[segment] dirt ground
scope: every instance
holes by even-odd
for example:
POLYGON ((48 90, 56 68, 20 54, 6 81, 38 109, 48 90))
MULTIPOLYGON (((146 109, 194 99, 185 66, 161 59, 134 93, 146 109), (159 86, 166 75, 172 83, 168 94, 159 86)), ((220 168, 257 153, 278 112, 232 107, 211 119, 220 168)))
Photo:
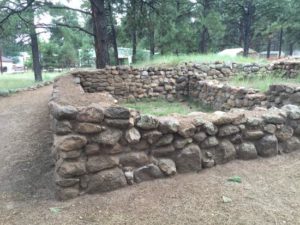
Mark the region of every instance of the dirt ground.
POLYGON ((53 163, 50 156, 51 134, 49 129, 47 104, 51 91, 51 85, 32 92, 20 93, 7 98, 0 98, 0 225, 9 225, 20 224, 25 225, 44 224, 51 225, 56 224, 81 225, 107 225, 117 224, 140 225, 148 224, 165 225, 183 224, 228 225, 252 225, 285 224, 296 225, 300 224, 300 151, 293 153, 269 159, 260 159, 246 162, 236 161, 197 173, 181 175, 172 178, 147 182, 104 194, 85 196, 65 202, 58 202, 53 197, 52 175, 53 163), (242 179, 242 183, 233 183, 226 181, 230 176, 239 175, 242 179), (231 198, 232 202, 223 204, 222 197, 224 196, 231 198))

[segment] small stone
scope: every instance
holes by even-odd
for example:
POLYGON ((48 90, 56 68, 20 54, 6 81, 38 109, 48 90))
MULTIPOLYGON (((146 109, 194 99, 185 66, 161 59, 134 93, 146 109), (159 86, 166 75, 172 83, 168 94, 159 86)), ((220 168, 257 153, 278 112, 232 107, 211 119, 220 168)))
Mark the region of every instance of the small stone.
POLYGON ((159 122, 155 117, 147 115, 142 115, 138 121, 137 124, 138 127, 142 129, 147 130, 155 129, 159 126, 159 122))
POLYGON ((102 151, 103 149, 103 153, 104 152, 107 154, 112 154, 110 155, 117 154, 124 152, 128 152, 130 151, 130 147, 126 146, 123 146, 118 143, 115 145, 111 146, 107 146, 103 147, 102 151))
POLYGON ((86 166, 88 171, 91 172, 97 172, 106 169, 112 168, 116 166, 117 165, 116 161, 111 158, 111 157, 103 155, 99 156, 94 156, 88 157, 87 163, 86 166))
POLYGON ((150 160, 146 153, 142 152, 133 152, 129 153, 126 154, 122 155, 121 155, 119 160, 120 164, 124 167, 138 167, 143 166, 149 163, 150 161, 150 160))
POLYGON ((52 127, 51 127, 54 133, 58 134, 59 135, 63 135, 68 134, 72 132, 72 126, 70 122, 66 120, 58 121, 60 120, 53 119, 52 127))
POLYGON ((128 184, 131 185, 134 183, 134 175, 133 171, 125 171, 124 174, 126 178, 128 184))
POLYGON ((111 107, 108 108, 104 110, 106 111, 104 113, 107 118, 118 119, 129 119, 130 115, 130 113, 128 109, 123 107, 115 106, 111 107))
POLYGON ((202 155, 199 146, 198 146, 194 144, 190 144, 181 151, 180 154, 177 155, 176 160, 176 164, 177 170, 181 173, 189 172, 194 171, 198 172, 199 171, 202 169, 202 155))
POLYGON ((281 109, 287 112, 288 118, 295 120, 300 119, 300 108, 298 106, 294 105, 286 105, 281 108, 281 109))
POLYGON ((57 150, 66 151, 70 151, 82 149, 87 143, 87 139, 83 136, 75 135, 65 135, 67 136, 55 137, 54 144, 56 146, 57 150))
POLYGON ((166 118, 159 118, 159 123, 160 123, 159 127, 159 131, 161 131, 163 133, 175 133, 177 132, 179 127, 179 123, 177 119, 170 117, 166 118))
POLYGON ((273 124, 266 124, 268 125, 264 126, 264 131, 270 134, 275 134, 276 130, 276 126, 273 124))
POLYGON ((203 159, 202 164, 204 169, 205 168, 211 168, 215 166, 215 161, 212 159, 203 159))
POLYGON ((176 174, 176 166, 173 160, 169 159, 159 159, 158 161, 158 165, 161 171, 168 176, 172 176, 176 174))
POLYGON ((206 133, 202 132, 199 132, 195 134, 193 138, 194 138, 194 140, 198 143, 200 143, 205 140, 207 136, 206 133))
POLYGON ((122 131, 114 128, 107 128, 107 129, 96 136, 93 137, 92 140, 97 143, 102 144, 109 145, 113 145, 117 144, 120 139, 122 136, 122 131))
POLYGON ((183 137, 186 138, 193 137, 195 133, 196 129, 196 127, 191 123, 184 122, 180 123, 180 125, 178 129, 178 133, 183 137))
POLYGON ((55 192, 55 197, 59 200, 63 201, 71 199, 76 197, 79 196, 79 188, 75 187, 69 187, 67 188, 57 188, 55 192))
POLYGON ((127 181, 124 174, 121 169, 117 168, 113 168, 115 169, 104 170, 90 176, 87 191, 87 193, 91 193, 102 192, 110 191, 123 187, 127 185, 127 181))
POLYGON ((64 161, 59 165, 57 169, 57 173, 61 176, 66 178, 76 176, 82 175, 86 173, 86 170, 84 162, 80 160, 81 161, 74 161, 67 162, 69 161, 64 161))
POLYGON ((145 181, 151 180, 159 178, 163 178, 164 176, 159 167, 153 164, 148 164, 150 165, 144 166, 135 170, 134 171, 134 178, 135 182, 139 183, 145 181))
POLYGON ((248 130, 244 132, 244 135, 245 139, 250 140, 257 140, 263 137, 264 136, 264 132, 259 130, 251 131, 253 130, 248 130))
POLYGON ((87 155, 95 155, 100 153, 100 148, 98 144, 88 144, 87 146, 86 144, 85 151, 87 155))
POLYGON ((175 150, 174 146, 172 145, 168 145, 166 146, 158 147, 152 150, 152 154, 155 156, 164 156, 174 152, 175 150))
POLYGON ((287 141, 282 144, 283 150, 284 153, 288 153, 298 150, 300 150, 300 140, 296 137, 291 137, 291 138, 287 140, 287 141))
POLYGON ((79 158, 81 154, 81 150, 77 150, 73 151, 60 151, 59 156, 64 159, 74 159, 79 158))
POLYGON ((151 144, 153 144, 159 140, 159 139, 162 135, 162 133, 158 131, 154 130, 154 131, 145 132, 143 135, 143 138, 147 139, 147 141, 151 144))
POLYGON ((263 120, 262 118, 252 117, 248 117, 247 120, 246 124, 249 126, 255 127, 260 126, 263 124, 263 120))
POLYGON ((50 112, 54 117, 55 118, 59 120, 70 119, 74 119, 76 116, 78 112, 76 108, 72 106, 68 105, 60 105, 52 101, 52 102, 49 103, 50 112))
POLYGON ((258 154, 259 155, 263 157, 269 157, 274 156, 278 154, 278 141, 275 135, 268 135, 264 137, 261 140, 256 143, 256 147, 258 154))
POLYGON ((98 105, 97 104, 93 104, 87 107, 81 108, 77 116, 77 120, 81 122, 94 122, 99 123, 103 121, 104 117, 103 109, 98 105))
POLYGON ((285 121, 285 119, 281 116, 277 114, 273 113, 271 113, 271 112, 267 114, 262 116, 265 122, 265 123, 278 124, 283 124, 285 121))
POLYGON ((139 142, 141 138, 141 134, 140 133, 137 129, 133 127, 126 131, 125 136, 126 139, 128 143, 133 144, 137 143, 139 142))
POLYGON ((203 125, 204 130, 207 134, 212 135, 213 135, 217 134, 218 130, 216 126, 211 122, 207 121, 205 121, 203 125))
POLYGON ((105 122, 108 126, 113 127, 120 128, 125 129, 123 128, 128 128, 128 127, 130 123, 129 119, 105 119, 105 122))
POLYGON ((77 178, 62 178, 57 175, 55 177, 55 182, 58 186, 65 187, 70 187, 75 185, 78 184, 80 180, 77 178))
POLYGON ((225 126, 221 126, 223 127, 219 128, 219 133, 218 133, 220 137, 223 137, 232 135, 238 133, 240 131, 239 127, 232 125, 227 125, 225 126))
POLYGON ((237 155, 239 159, 246 160, 256 159, 257 157, 257 152, 254 144, 252 143, 242 143, 237 150, 237 155))
POLYGON ((182 149, 188 144, 192 143, 193 141, 193 139, 191 138, 176 138, 174 141, 174 147, 177 149, 182 149))
POLYGON ((216 164, 221 164, 226 163, 234 159, 235 159, 236 155, 236 151, 234 146, 230 141, 226 140, 222 140, 219 144, 219 146, 216 151, 215 160, 216 164))

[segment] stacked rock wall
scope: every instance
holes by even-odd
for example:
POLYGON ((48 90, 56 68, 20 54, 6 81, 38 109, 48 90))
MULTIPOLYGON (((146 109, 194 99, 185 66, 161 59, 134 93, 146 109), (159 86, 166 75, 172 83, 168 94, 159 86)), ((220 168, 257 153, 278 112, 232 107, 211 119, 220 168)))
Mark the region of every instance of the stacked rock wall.
POLYGON ((207 114, 199 112, 192 113, 188 116, 156 117, 148 115, 141 115, 136 111, 127 109, 116 104, 114 99, 110 94, 104 93, 88 94, 83 91, 78 79, 81 75, 78 71, 75 78, 71 76, 63 77, 56 81, 52 98, 49 105, 54 135, 53 154, 56 161, 55 174, 55 180, 57 188, 57 197, 63 200, 75 197, 82 194, 109 191, 139 182, 160 178, 169 177, 179 173, 198 171, 231 161, 235 159, 249 160, 259 157, 269 157, 298 150, 300 146, 300 110, 298 106, 288 105, 280 109, 275 108, 250 111, 240 109, 227 112, 216 112, 212 114, 207 114))

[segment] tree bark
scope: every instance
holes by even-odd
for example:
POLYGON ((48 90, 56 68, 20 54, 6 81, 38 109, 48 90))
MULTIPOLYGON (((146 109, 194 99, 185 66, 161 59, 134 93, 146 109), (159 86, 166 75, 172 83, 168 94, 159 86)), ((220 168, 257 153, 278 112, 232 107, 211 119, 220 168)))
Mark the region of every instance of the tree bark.
POLYGON ((270 56, 271 48, 272 38, 270 34, 268 38, 267 51, 267 57, 269 60, 270 56))
POLYGON ((294 47, 294 43, 290 43, 289 46, 289 55, 292 56, 293 55, 294 47))
POLYGON ((136 19, 136 0, 131 0, 132 17, 132 29, 131 33, 132 39, 132 62, 135 63, 137 59, 136 60, 137 44, 137 36, 136 19))
POLYGON ((118 48, 117 41, 116 32, 115 28, 114 23, 112 12, 111 2, 109 0, 108 3, 108 8, 110 20, 111 33, 112 43, 114 51, 114 56, 116 65, 119 65, 118 48))
POLYGON ((250 45, 251 35, 251 30, 253 21, 252 20, 254 16, 255 12, 255 5, 254 5, 252 0, 247 0, 244 6, 243 13, 244 32, 243 40, 244 42, 243 51, 244 49, 243 56, 248 58, 250 45))
POLYGON ((96 67, 99 68, 103 68, 107 65, 109 64, 109 55, 108 40, 107 23, 107 19, 105 13, 105 1, 103 0, 90 0, 91 4, 92 14, 93 23, 94 35, 94 41, 96 56, 96 67))
MULTIPOLYGON (((205 26, 207 25, 203 25, 202 28, 201 34, 200 34, 199 51, 201 53, 205 53, 207 52, 207 48, 209 39, 209 32, 207 27, 205 26)), ((210 1, 211 0, 204 0, 202 4, 203 8, 203 17, 206 18, 208 16, 210 8, 211 8, 210 1)))
POLYGON ((277 57, 281 58, 282 51, 283 37, 283 29, 281 26, 279 41, 279 56, 277 57))
POLYGON ((32 28, 32 30, 30 34, 31 44, 32 54, 33 64, 33 68, 35 79, 35 81, 39 82, 42 81, 42 67, 40 62, 40 58, 38 42, 37 34, 34 28, 32 28))

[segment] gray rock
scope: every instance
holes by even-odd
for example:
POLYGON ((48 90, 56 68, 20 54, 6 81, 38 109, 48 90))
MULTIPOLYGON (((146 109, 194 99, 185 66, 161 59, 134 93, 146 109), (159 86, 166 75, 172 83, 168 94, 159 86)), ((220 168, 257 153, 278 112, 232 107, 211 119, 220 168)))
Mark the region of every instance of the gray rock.
POLYGON ((176 138, 174 141, 174 146, 176 149, 180 149, 184 148, 187 144, 189 144, 193 142, 193 139, 191 138, 176 138))
POLYGON ((234 159, 235 159, 236 155, 236 151, 234 146, 230 141, 226 140, 222 140, 219 144, 218 148, 216 150, 215 156, 215 160, 216 164, 221 164, 226 163, 234 159))
POLYGON ((133 171, 125 171, 124 174, 126 178, 128 184, 131 185, 134 183, 134 175, 133 171))
POLYGON ((106 108, 104 113, 107 118, 116 119, 129 119, 130 115, 130 111, 126 108, 118 106, 114 106, 112 107, 106 108))
POLYGON ((88 171, 94 173, 92 172, 97 172, 102 170, 112 168, 116 166, 117 164, 115 160, 109 156, 101 155, 99 156, 94 156, 88 157, 88 159, 86 165, 88 171))
POLYGON ((218 130, 216 126, 214 126, 214 124, 212 122, 206 121, 203 125, 204 130, 207 134, 212 135, 213 135, 217 134, 218 130))
POLYGON ((158 165, 161 171, 168 176, 171 176, 176 174, 176 166, 173 160, 169 159, 159 159, 158 161, 158 165))
POLYGON ((281 129, 277 130, 275 134, 279 142, 280 141, 285 141, 289 139, 293 136, 294 131, 292 127, 288 126, 283 126, 281 129))
POLYGON ((58 164, 57 172, 60 176, 66 178, 75 176, 79 176, 85 174, 86 172, 85 164, 84 161, 80 160, 78 161, 63 161, 59 166, 58 164))
POLYGON ((206 133, 202 132, 199 132, 195 134, 193 138, 194 138, 194 140, 198 143, 200 143, 205 140, 207 136, 206 133))
POLYGON ((147 141, 151 144, 153 144, 159 140, 159 139, 162 135, 162 133, 158 131, 154 130, 155 131, 150 131, 146 132, 143 134, 143 138, 147 139, 147 141))
POLYGON ((268 125, 264 126, 264 131, 270 134, 275 134, 276 130, 276 125, 270 124, 266 124, 268 125))
POLYGON ((150 165, 144 166, 135 170, 134 171, 134 178, 135 182, 139 183, 145 181, 151 180, 159 178, 163 178, 164 176, 164 175, 159 168, 159 167, 153 164, 148 164, 150 165))
POLYGON ((105 123, 109 126, 119 128, 128 128, 128 127, 130 123, 129 119, 105 119, 105 123))
POLYGON ((59 135, 63 135, 68 134, 72 132, 72 126, 70 122, 65 120, 60 121, 55 119, 53 119, 52 127, 51 127, 53 131, 54 132, 59 135))
POLYGON ((269 113, 262 116, 263 120, 264 118, 265 123, 278 124, 283 124, 285 121, 285 119, 280 115, 276 113, 269 112, 269 113))
POLYGON ((75 185, 79 183, 80 179, 78 178, 64 178, 60 177, 57 175, 55 175, 55 182, 58 186, 65 187, 70 187, 75 185))
POLYGON ((126 131, 125 136, 126 139, 128 143, 133 144, 137 143, 139 142, 141 138, 141 134, 140 133, 137 129, 133 127, 126 131))
POLYGON ((265 157, 269 157, 274 156, 278 154, 278 141, 275 135, 268 135, 264 137, 261 140, 256 143, 256 148, 259 156, 265 157))
POLYGON ((81 154, 81 150, 76 150, 74 151, 61 151, 59 152, 59 156, 64 159, 74 159, 79 158, 81 154))
POLYGON ((159 122, 155 117, 147 115, 142 115, 138 121, 137 124, 138 127, 142 129, 147 130, 155 129, 159 126, 159 122))
POLYGON ((87 140, 86 137, 77 135, 66 135, 64 136, 56 136, 54 140, 54 146, 56 146, 56 149, 62 151, 72 151, 81 149, 87 144, 87 140))
POLYGON ((91 193, 102 192, 110 191, 123 187, 127 185, 127 182, 124 174, 121 169, 117 168, 113 168, 115 169, 105 170, 97 173, 90 176, 87 191, 87 193, 91 193))
POLYGON ((250 140, 257 140, 263 137, 264 136, 264 132, 260 130, 246 130, 244 133, 244 135, 245 139, 250 140))
POLYGON ((220 143, 219 142, 216 137, 212 136, 213 137, 209 137, 202 142, 201 144, 201 148, 208 148, 216 146, 220 143))
POLYGON ((118 143, 118 142, 122 136, 122 131, 119 130, 114 128, 107 128, 106 130, 97 135, 93 137, 92 138, 93 141, 100 144, 110 145, 114 145, 118 143))
POLYGON ((255 127, 260 126, 263 124, 263 120, 262 118, 254 117, 248 117, 247 120, 246 124, 249 126, 255 127))
POLYGON ((77 116, 77 120, 81 122, 94 122, 99 123, 103 121, 104 117, 104 115, 103 108, 101 107, 97 104, 91 104, 91 105, 87 107, 81 108, 77 116))
POLYGON ((161 118, 157 119, 159 120, 159 131, 160 131, 165 134, 166 133, 175 133, 177 132, 179 127, 179 123, 177 119, 170 117, 166 118, 161 118))
POLYGON ((77 187, 69 187, 65 188, 57 188, 55 191, 55 196, 58 200, 65 201, 76 197, 79 196, 79 188, 77 187))
POLYGON ((74 106, 66 105, 60 105, 52 101, 52 102, 49 103, 50 112, 54 117, 55 118, 59 120, 68 119, 74 119, 76 116, 78 112, 76 108, 74 106))
POLYGON ((165 145, 167 146, 158 147, 152 150, 152 154, 155 156, 163 156, 168 155, 174 152, 175 150, 175 149, 173 145, 165 145))
POLYGON ((180 154, 177 155, 176 160, 176 164, 177 170, 181 173, 189 172, 194 171, 200 171, 202 168, 202 155, 199 146, 198 146, 194 144, 190 144, 181 151, 180 154))
POLYGON ((164 146, 172 143, 172 142, 174 138, 175 137, 171 134, 168 134, 163 136, 156 142, 155 146, 156 145, 157 147, 161 146, 164 146))
POLYGON ((291 138, 287 140, 287 141, 282 144, 282 149, 284 153, 288 153, 298 150, 300 150, 300 140, 296 137, 291 137, 291 138))
POLYGON ((232 125, 226 125, 224 126, 223 126, 219 128, 219 133, 217 134, 221 137, 229 136, 237 133, 240 131, 239 127, 232 125))
POLYGON ((178 130, 178 132, 182 137, 187 138, 194 136, 196 129, 196 128, 192 123, 182 122, 184 123, 180 123, 178 130))
POLYGON ((9 96, 9 91, 5 90, 0 90, 0 95, 1 97, 5 97, 9 96))
POLYGON ((286 105, 281 108, 281 109, 287 112, 288 118, 293 119, 293 120, 300 119, 300 108, 298 106, 294 105, 286 105))
POLYGON ((215 162, 214 159, 208 159, 206 158, 202 160, 202 164, 203 168, 211 168, 215 166, 215 162))
POLYGON ((132 152, 130 153, 124 154, 120 156, 119 160, 120 164, 124 167, 138 167, 143 166, 149 163, 150 161, 150 160, 147 154, 143 152, 132 152))
POLYGON ((246 160, 256 159, 257 157, 257 152, 254 144, 252 143, 242 143, 237 149, 237 155, 239 159, 246 160))
POLYGON ((89 144, 85 146, 85 153, 88 155, 95 155, 100 153, 100 148, 98 144, 89 144))

